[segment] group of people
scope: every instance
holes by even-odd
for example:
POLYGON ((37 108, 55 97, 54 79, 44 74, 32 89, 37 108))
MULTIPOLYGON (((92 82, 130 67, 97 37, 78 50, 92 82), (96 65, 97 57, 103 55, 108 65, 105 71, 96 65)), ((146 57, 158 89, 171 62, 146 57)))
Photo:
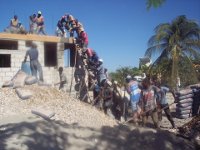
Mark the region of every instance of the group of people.
POLYGON ((136 124, 142 121, 142 125, 145 126, 148 118, 150 115, 156 128, 160 128, 162 117, 162 111, 164 111, 168 120, 171 122, 172 128, 176 128, 173 118, 171 114, 167 98, 166 97, 166 93, 171 91, 174 97, 175 97, 174 93, 168 88, 164 86, 161 86, 160 82, 156 79, 151 79, 147 77, 140 82, 137 81, 137 79, 133 78, 129 75, 126 78, 126 85, 124 85, 124 89, 130 96, 125 95, 120 89, 118 84, 115 80, 111 82, 107 75, 107 69, 104 68, 103 64, 103 60, 99 58, 96 52, 92 48, 87 48, 86 51, 83 51, 83 57, 87 59, 87 67, 89 71, 89 78, 92 78, 93 100, 92 104, 95 106, 99 104, 105 114, 111 115, 113 118, 120 119, 125 119, 127 114, 126 114, 129 104, 131 107, 133 120, 136 124))
POLYGON ((130 95, 130 100, 132 108, 133 114, 133 120, 136 124, 137 123, 140 117, 142 119, 142 123, 145 127, 148 117, 151 116, 153 123, 156 128, 160 128, 160 124, 162 119, 162 111, 163 109, 165 113, 167 118, 170 122, 172 126, 172 128, 176 128, 173 118, 171 114, 168 101, 166 97, 166 93, 170 91, 171 91, 174 97, 174 92, 172 91, 168 88, 164 86, 161 86, 160 82, 156 79, 152 79, 148 77, 147 77, 140 83, 135 80, 129 76, 127 76, 126 80, 127 84, 126 88, 128 92, 130 95))
MULTIPOLYGON (((77 57, 79 62, 86 60, 86 63, 81 63, 84 64, 88 72, 89 88, 93 90, 93 101, 92 103, 94 106, 99 104, 103 110, 106 115, 110 111, 111 116, 118 119, 126 118, 126 113, 128 106, 124 107, 123 105, 127 105, 127 99, 129 99, 132 110, 132 114, 134 122, 138 122, 139 118, 142 118, 143 125, 145 125, 147 121, 148 116, 151 116, 152 119, 156 128, 160 128, 160 123, 162 119, 162 110, 164 110, 166 115, 172 126, 173 129, 175 126, 169 107, 166 97, 166 93, 170 90, 166 87, 162 87, 156 80, 152 81, 147 77, 140 83, 135 79, 130 76, 126 76, 126 82, 125 89, 129 96, 125 101, 124 97, 117 88, 118 85, 115 80, 111 82, 109 78, 107 73, 107 69, 104 67, 103 60, 100 58, 95 50, 87 47, 88 43, 84 46, 79 43, 81 50, 81 57, 77 57), (120 111, 117 109, 120 108, 120 111)), ((68 17, 70 18, 64 17, 61 18, 60 22, 64 22, 62 18, 66 18, 72 21, 72 25, 69 31, 76 31, 79 36, 79 31, 81 27, 76 26, 76 19, 72 16, 68 17)), ((75 66, 79 69, 79 64, 75 66)), ((64 24, 66 28, 66 21, 64 24)))
POLYGON ((58 20, 57 24, 56 33, 57 36, 62 37, 67 37, 67 34, 68 32, 70 37, 75 37, 75 32, 76 34, 76 41, 79 45, 79 46, 85 50, 87 49, 88 43, 88 36, 85 30, 84 29, 83 24, 77 19, 72 15, 70 14, 65 14, 58 20))
MULTIPOLYGON (((111 82, 107 74, 107 70, 104 66, 103 61, 98 55, 96 51, 92 48, 88 48, 88 38, 87 34, 84 30, 83 25, 75 18, 69 14, 64 14, 57 23, 56 36, 68 37, 66 31, 69 31, 70 37, 74 37, 74 32, 76 32, 77 36, 76 40, 81 50, 81 53, 79 58, 79 62, 86 62, 82 63, 88 72, 90 86, 93 91, 94 100, 93 101, 93 105, 100 104, 106 115, 110 111, 111 115, 115 118, 117 118, 117 110, 121 111, 120 116, 122 117, 125 113, 127 107, 122 106, 126 104, 124 98, 117 87, 118 85, 116 81, 111 82), (121 99, 117 101, 118 98, 121 97, 121 99)), ((162 119, 162 110, 164 110, 166 115, 172 126, 174 128, 176 127, 173 120, 166 97, 166 93, 170 90, 166 87, 162 87, 158 81, 151 79, 147 77, 140 83, 133 78, 129 74, 126 78, 126 82, 125 89, 129 96, 129 101, 131 105, 133 121, 136 123, 141 119, 144 126, 145 125, 150 115, 156 128, 160 128, 160 123, 162 119)), ((24 60, 25 63, 29 55, 30 59, 30 66, 33 77, 34 75, 37 79, 37 74, 39 74, 39 80, 43 82, 43 75, 42 68, 38 60, 38 52, 36 44, 32 42, 31 47, 26 53, 24 60)), ((44 18, 40 10, 37 14, 30 15, 30 28, 29 33, 34 34, 46 34, 44 30, 44 18)), ((18 31, 22 32, 22 24, 18 21, 18 17, 15 15, 13 19, 11 19, 9 31, 18 31)), ((59 67, 60 82, 56 83, 55 85, 59 84, 60 85, 59 89, 63 90, 67 82, 66 76, 63 71, 63 67, 59 67)))
POLYGON ((27 31, 26 31, 24 26, 22 24, 18 19, 18 17, 19 16, 15 15, 14 16, 10 21, 10 22, 9 26, 5 29, 4 28, 4 32, 11 33, 27 34, 27 31))
POLYGON ((35 13, 29 16, 29 33, 32 34, 40 34, 40 33, 44 35, 46 35, 45 30, 44 22, 44 18, 41 11, 39 11, 38 10, 37 15, 35 13))
POLYGON ((22 24, 17 15, 13 15, 15 16, 10 20, 10 23, 9 26, 3 31, 8 33, 25 34, 29 33, 32 34, 38 34, 43 33, 41 34, 46 35, 44 27, 44 16, 43 18, 42 13, 43 12, 39 11, 38 10, 37 15, 35 14, 29 16, 29 30, 28 32, 22 24))
MULTIPOLYGON (((26 31, 25 28, 19 20, 18 16, 16 14, 10 21, 10 23, 8 27, 4 30, 5 32, 14 33, 19 33, 24 34, 28 33, 33 34, 40 34, 46 35, 45 29, 44 18, 41 11, 37 11, 39 12, 33 14, 29 16, 29 31, 26 31)), ((86 34, 84 30, 83 24, 70 14, 64 14, 58 21, 56 25, 56 36, 65 37, 67 37, 67 32, 69 33, 70 37, 74 37, 74 33, 76 32, 77 38, 84 36, 87 36, 84 34, 86 34)))

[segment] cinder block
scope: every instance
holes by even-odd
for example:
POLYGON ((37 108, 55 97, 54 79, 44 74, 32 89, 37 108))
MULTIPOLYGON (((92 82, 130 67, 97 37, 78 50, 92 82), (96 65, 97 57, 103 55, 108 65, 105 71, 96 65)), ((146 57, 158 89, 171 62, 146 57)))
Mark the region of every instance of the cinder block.
POLYGON ((2 68, 2 72, 7 72, 11 71, 11 68, 2 68))
POLYGON ((11 70, 11 72, 7 72, 4 74, 8 77, 10 77, 14 76, 14 74, 11 70))
POLYGON ((41 108, 36 108, 31 110, 32 113, 41 117, 45 119, 51 119, 55 114, 56 113, 52 111, 45 108, 39 107, 41 108))

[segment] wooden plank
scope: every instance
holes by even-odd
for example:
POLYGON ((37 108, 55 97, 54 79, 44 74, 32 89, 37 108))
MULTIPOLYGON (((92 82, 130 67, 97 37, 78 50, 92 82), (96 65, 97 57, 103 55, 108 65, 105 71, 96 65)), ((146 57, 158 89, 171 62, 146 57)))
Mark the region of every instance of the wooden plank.
POLYGON ((54 36, 44 35, 28 34, 24 35, 26 34, 20 34, 4 33, 0 33, 0 39, 11 40, 18 40, 33 41, 49 42, 53 42, 60 43, 58 42, 65 43, 73 44, 73 38, 63 38, 54 36))

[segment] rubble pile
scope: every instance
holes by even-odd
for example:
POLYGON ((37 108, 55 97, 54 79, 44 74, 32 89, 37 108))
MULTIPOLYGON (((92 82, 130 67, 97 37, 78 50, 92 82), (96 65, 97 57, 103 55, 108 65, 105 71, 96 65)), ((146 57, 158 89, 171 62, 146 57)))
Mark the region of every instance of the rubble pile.
POLYGON ((200 147, 200 115, 196 116, 195 116, 191 119, 193 120, 191 120, 180 127, 178 129, 178 135, 190 140, 191 141, 193 141, 199 149, 200 147))
POLYGON ((23 100, 17 96, 16 91, 16 89, 10 88, 0 88, 0 106, 1 104, 0 111, 0 119, 7 116, 11 115, 20 114, 26 114, 31 113, 32 110, 35 109, 39 108, 45 110, 49 110, 55 113, 55 115, 53 119, 57 120, 61 120, 69 124, 77 123, 83 125, 81 126, 94 127, 109 126, 113 126, 117 124, 116 121, 110 118, 100 111, 94 107, 86 103, 84 103, 74 98, 70 97, 69 97, 68 93, 64 93, 60 91, 53 87, 45 86, 40 86, 36 84, 32 85, 26 85, 20 89, 25 89, 31 91, 32 95, 29 99, 23 100))

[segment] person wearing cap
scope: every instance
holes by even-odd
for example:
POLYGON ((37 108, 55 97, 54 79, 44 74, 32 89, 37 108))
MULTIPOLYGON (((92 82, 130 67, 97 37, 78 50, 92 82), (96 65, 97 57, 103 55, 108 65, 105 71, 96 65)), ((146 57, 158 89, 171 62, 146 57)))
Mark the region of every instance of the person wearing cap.
POLYGON ((59 90, 64 91, 62 92, 66 92, 67 79, 65 73, 63 71, 63 67, 59 67, 58 69, 60 81, 59 82, 54 84, 55 86, 58 85, 59 85, 59 90))
POLYGON ((39 74, 39 80, 43 82, 43 73, 41 64, 40 64, 38 59, 39 53, 37 47, 37 45, 35 43, 31 42, 31 48, 28 50, 27 51, 25 55, 24 62, 28 61, 27 60, 28 55, 30 59, 30 66, 32 75, 36 77, 37 78, 38 78, 37 75, 38 72, 39 74))
POLYGON ((107 78, 104 72, 103 59, 99 59, 97 64, 96 67, 96 73, 95 73, 97 80, 99 86, 102 87, 103 87, 107 79, 107 78))
POLYGON ((43 33, 41 34, 46 35, 45 31, 44 30, 44 17, 42 16, 42 12, 40 11, 38 11, 36 22, 37 24, 37 34, 43 33))
POLYGON ((140 98, 140 94, 141 90, 140 90, 138 82, 133 78, 129 75, 126 76, 126 80, 127 86, 126 84, 126 89, 130 96, 130 100, 133 114, 133 119, 134 123, 138 124, 136 123, 138 123, 139 111, 139 105, 138 105, 140 98))

